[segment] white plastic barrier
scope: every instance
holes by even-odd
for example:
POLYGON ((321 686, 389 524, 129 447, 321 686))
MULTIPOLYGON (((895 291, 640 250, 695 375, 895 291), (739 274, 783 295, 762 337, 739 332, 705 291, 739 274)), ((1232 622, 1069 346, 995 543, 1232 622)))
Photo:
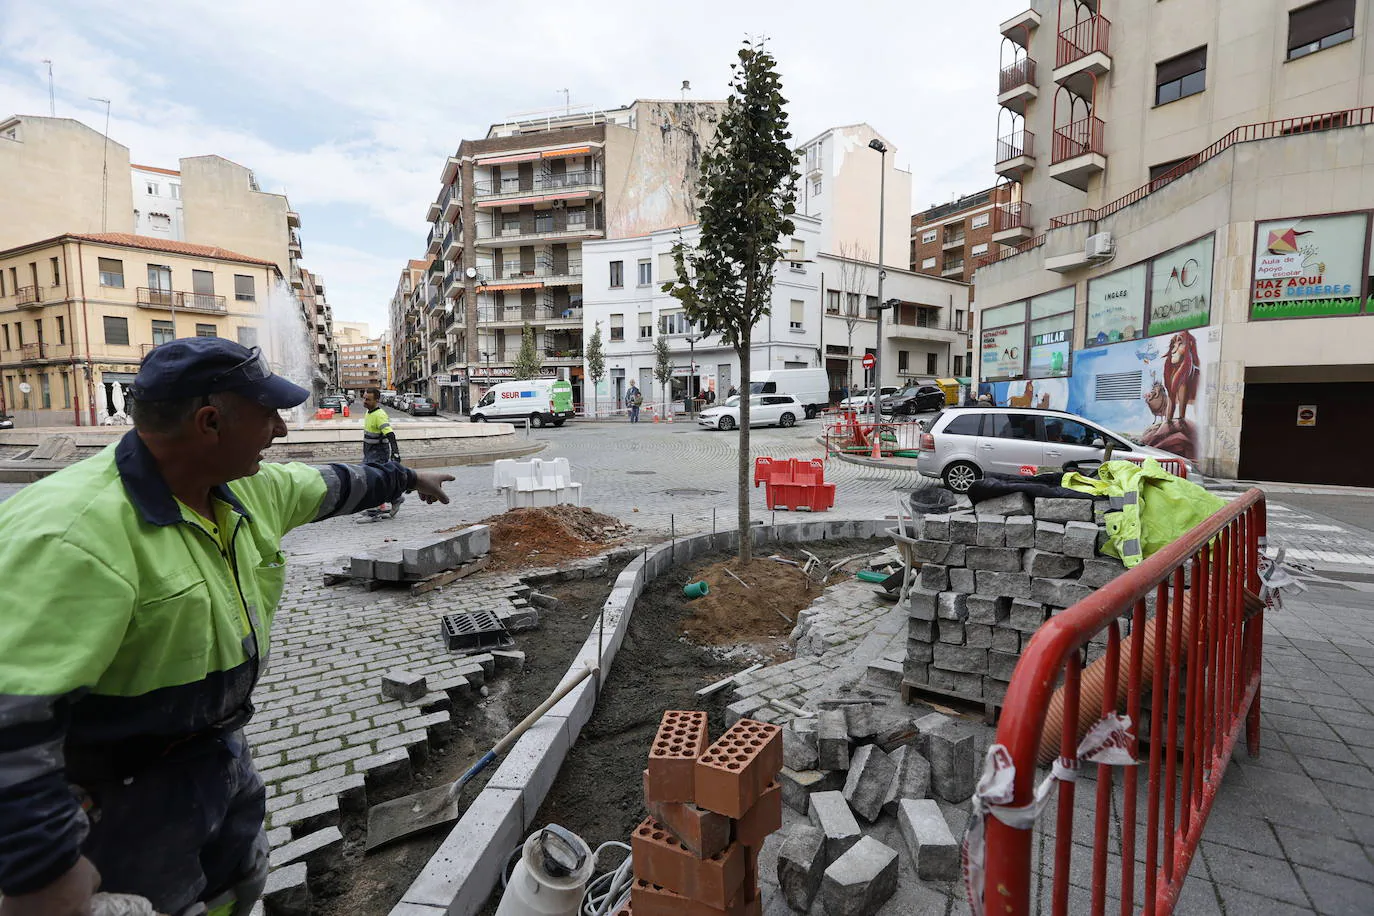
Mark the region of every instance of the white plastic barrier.
POLYGON ((500 492, 505 492, 508 508, 550 506, 565 503, 581 506, 581 484, 572 481, 568 459, 561 457, 549 460, 536 458, 523 461, 500 459, 494 463, 493 485, 500 492))

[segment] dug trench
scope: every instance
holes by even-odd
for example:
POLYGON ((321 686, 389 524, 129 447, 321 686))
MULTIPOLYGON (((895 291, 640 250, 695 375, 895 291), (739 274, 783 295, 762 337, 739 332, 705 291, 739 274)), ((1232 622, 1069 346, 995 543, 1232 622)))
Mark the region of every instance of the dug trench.
MULTIPOLYGON (((667 570, 643 589, 592 716, 569 753, 528 834, 555 822, 582 836, 592 848, 611 839, 624 842, 644 815, 640 781, 650 744, 664 709, 703 709, 709 712, 712 735, 722 732, 727 690, 702 699, 695 691, 753 664, 791 657, 787 641, 795 614, 822 593, 818 584, 808 585, 800 567, 768 559, 773 553, 804 563, 798 544, 759 548, 752 566, 742 569, 733 553, 718 552, 667 570), (693 601, 683 597, 684 585, 705 579, 709 594, 693 601)), ((369 805, 452 781, 555 689, 592 627, 624 563, 613 565, 606 577, 541 584, 536 589, 559 600, 555 608, 542 610, 539 629, 518 633, 516 648, 526 654, 525 667, 488 681, 489 694, 454 715, 455 735, 445 747, 435 748, 410 785, 369 793, 369 805)), ((345 837, 344 864, 315 889, 313 912, 330 916, 385 916, 443 842, 446 827, 364 854, 365 819, 350 816, 340 825, 345 837)), ((828 540, 802 545, 826 564, 875 549, 876 541, 828 540)), ((463 805, 475 798, 499 764, 492 765, 464 788, 463 805)), ((499 886, 483 912, 494 913, 500 898, 499 886)))

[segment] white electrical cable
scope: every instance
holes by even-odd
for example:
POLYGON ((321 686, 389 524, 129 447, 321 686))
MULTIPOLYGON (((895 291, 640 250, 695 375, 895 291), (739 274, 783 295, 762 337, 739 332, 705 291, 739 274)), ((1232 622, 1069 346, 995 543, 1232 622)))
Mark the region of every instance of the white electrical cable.
POLYGON ((623 842, 609 841, 598 846, 594 853, 594 860, 599 864, 603 850, 610 848, 623 849, 627 854, 618 867, 595 878, 590 882, 584 895, 581 911, 582 916, 609 916, 628 898, 630 886, 633 882, 631 847, 623 842))

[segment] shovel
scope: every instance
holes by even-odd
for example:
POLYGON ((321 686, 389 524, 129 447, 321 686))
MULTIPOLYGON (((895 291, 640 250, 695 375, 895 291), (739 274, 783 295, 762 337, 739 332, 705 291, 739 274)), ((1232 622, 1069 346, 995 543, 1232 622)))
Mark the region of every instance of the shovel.
POLYGON ((367 851, 440 825, 452 822, 459 818, 458 798, 466 784, 514 743, 550 709, 589 676, 599 670, 587 664, 503 737, 452 784, 437 787, 374 806, 369 812, 366 842, 367 851))

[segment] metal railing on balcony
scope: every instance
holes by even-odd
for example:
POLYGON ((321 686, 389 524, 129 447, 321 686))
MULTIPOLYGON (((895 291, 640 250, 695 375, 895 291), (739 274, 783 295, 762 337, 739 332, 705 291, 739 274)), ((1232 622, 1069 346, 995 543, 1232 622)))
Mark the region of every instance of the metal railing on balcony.
POLYGON ((962 246, 966 239, 966 234, 961 232, 959 233, 947 235, 942 238, 942 247, 949 247, 962 246))
POLYGON ((42 303, 41 288, 37 286, 27 286, 16 289, 17 305, 21 307, 28 305, 37 305, 42 303))
POLYGON ((554 359, 580 359, 584 356, 581 348, 569 348, 563 349, 557 348, 547 347, 543 350, 545 358, 554 359))
POLYGON ((1034 157, 1034 133, 1022 130, 1005 136, 998 139, 997 144, 996 163, 1002 163, 1022 156, 1029 157, 1034 157))
POLYGON ((189 311, 212 313, 226 313, 225 297, 219 295, 140 287, 136 290, 138 306, 148 308, 163 308, 171 310, 182 309, 189 311))
POLYGON ((1052 163, 1058 163, 1089 153, 1104 154, 1104 121, 1091 115, 1055 129, 1052 147, 1052 163))
POLYGON ((1027 57, 1012 63, 1002 69, 999 78, 999 94, 1006 93, 1023 85, 1036 86, 1035 75, 1036 62, 1032 59, 1027 57))
POLYGON ((460 189, 457 183, 447 186, 441 194, 439 201, 442 210, 447 211, 451 204, 456 203, 461 209, 460 189))
POLYGON ((474 182, 474 196, 478 198, 525 194, 536 194, 587 187, 601 186, 604 182, 604 175, 600 169, 586 169, 560 174, 541 175, 524 184, 518 176, 504 177, 496 181, 474 182))
POLYGON ((560 229, 552 221, 538 222, 533 226, 507 226, 501 223, 491 222, 477 222, 477 239, 485 240, 533 236, 560 237, 581 235, 604 231, 604 220, 588 218, 578 224, 570 222, 560 229))
POLYGON ((1096 52, 1109 54, 1110 21, 1098 14, 1066 28, 1058 36, 1056 55, 1056 67, 1063 67, 1096 52))
POLYGON ((42 360, 47 358, 46 345, 41 342, 22 345, 20 349, 21 357, 21 361, 28 362, 42 360))
POLYGON ((1015 229, 1030 229, 1033 225, 1031 204, 1024 202, 1013 202, 999 205, 993 212, 993 234, 1000 232, 1015 229))
POLYGON ((579 277, 582 273, 582 262, 578 260, 570 260, 565 267, 557 267, 550 261, 540 263, 533 267, 524 268, 519 261, 506 262, 499 270, 493 270, 493 275, 488 281, 495 284, 504 281, 517 281, 525 279, 544 279, 560 277, 579 277))
POLYGON ((946 274, 962 272, 964 265, 963 258, 945 261, 942 266, 942 274, 946 274))

